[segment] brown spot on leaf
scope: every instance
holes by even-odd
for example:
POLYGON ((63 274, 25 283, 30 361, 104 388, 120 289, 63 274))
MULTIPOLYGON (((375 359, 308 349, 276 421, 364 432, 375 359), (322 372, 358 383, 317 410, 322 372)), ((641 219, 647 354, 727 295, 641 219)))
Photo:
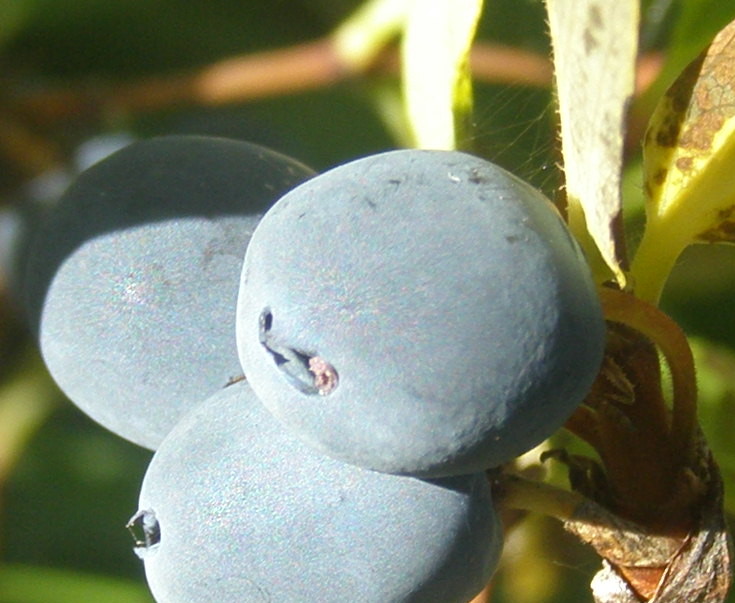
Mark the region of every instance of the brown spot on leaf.
POLYGON ((715 225, 709 229, 697 235, 697 239, 706 243, 727 242, 735 242, 735 205, 728 208, 722 209, 718 212, 715 225))
POLYGON ((679 114, 670 114, 662 122, 659 127, 655 132, 655 140, 656 144, 662 147, 674 147, 677 145, 679 137, 683 115, 679 114))
POLYGON ((591 54, 599 45, 598 41, 594 32, 601 29, 603 25, 602 17, 599 6, 593 3, 588 10, 587 22, 588 26, 585 28, 583 36, 583 41, 586 54, 591 54))
POLYGON ((592 53, 597 46, 597 41, 592 33, 588 28, 584 32, 583 40, 584 44, 585 52, 588 55, 592 53))
POLYGON ((668 174, 668 170, 664 168, 659 168, 655 173, 652 178, 653 182, 657 185, 660 186, 665 182, 667 174, 668 174))
POLYGON ((679 140, 679 146, 686 149, 692 149, 702 151, 706 151, 711 148, 714 137, 724 124, 726 119, 723 111, 718 108, 700 114, 698 119, 685 129, 679 140))
POLYGON ((681 157, 676 160, 675 164, 677 169, 682 172, 687 172, 691 170, 693 165, 693 158, 688 156, 686 157, 681 157))
POLYGON ((603 21, 601 12, 600 8, 597 4, 593 4, 589 7, 588 16, 588 22, 595 28, 600 30, 603 26, 603 21))

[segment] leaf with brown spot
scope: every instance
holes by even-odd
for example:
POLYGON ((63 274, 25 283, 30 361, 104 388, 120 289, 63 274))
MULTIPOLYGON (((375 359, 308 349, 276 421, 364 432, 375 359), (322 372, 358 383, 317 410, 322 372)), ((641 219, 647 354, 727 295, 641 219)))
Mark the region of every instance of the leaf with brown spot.
POLYGON ((596 280, 602 282, 614 277, 622 287, 625 283, 626 260, 622 236, 620 182, 627 106, 634 89, 636 55, 638 42, 639 0, 546 0, 553 53, 555 80, 557 91, 569 221, 570 228, 587 252, 596 280))
POLYGON ((694 242, 735 242, 735 21, 722 30, 703 53, 687 67, 661 100, 650 121, 644 144, 644 173, 647 198, 647 223, 644 235, 633 262, 632 271, 637 295, 650 301, 657 301, 674 262, 685 247, 694 242))

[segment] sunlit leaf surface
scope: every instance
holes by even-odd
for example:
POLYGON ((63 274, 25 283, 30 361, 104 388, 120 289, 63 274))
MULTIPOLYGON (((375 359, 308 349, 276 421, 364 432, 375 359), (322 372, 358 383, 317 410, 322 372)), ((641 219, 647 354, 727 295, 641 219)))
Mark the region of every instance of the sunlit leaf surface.
POLYGON ((414 145, 420 148, 453 149, 466 140, 472 111, 472 88, 469 61, 469 52, 482 7, 482 0, 414 0, 409 11, 402 49, 404 85, 404 95, 409 122, 414 136, 414 145))
POLYGON ((621 216, 620 186, 625 112, 634 87, 639 15, 638 0, 607 2, 600 0, 547 0, 561 128, 561 136, 570 226, 587 250, 598 280, 604 280, 610 270, 619 282, 624 283, 622 239, 618 233, 621 216))
POLYGON ((355 71, 359 71, 369 65, 391 39, 398 34, 404 22, 408 8, 413 0, 371 0, 361 5, 359 9, 339 26, 333 34, 335 49, 341 61, 355 71))

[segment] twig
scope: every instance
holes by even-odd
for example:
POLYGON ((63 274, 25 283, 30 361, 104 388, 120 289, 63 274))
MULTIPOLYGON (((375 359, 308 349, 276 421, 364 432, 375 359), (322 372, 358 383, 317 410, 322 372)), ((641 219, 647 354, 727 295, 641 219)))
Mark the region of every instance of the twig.
MULTIPOLYGON (((341 60, 333 38, 329 37, 280 49, 254 53, 219 61, 191 73, 157 76, 126 83, 96 83, 81 81, 34 93, 15 93, 10 104, 36 120, 54 121, 77 115, 88 115, 113 110, 150 111, 179 104, 215 105, 248 101, 320 88, 370 73, 397 74, 399 67, 398 50, 389 48, 361 72, 341 60)), ((552 80, 552 66, 548 57, 520 49, 485 43, 476 43, 471 52, 471 64, 475 80, 489 83, 549 87, 552 80)), ((660 61, 656 54, 641 59, 641 82, 648 83, 657 71, 660 61)), ((5 90, 11 89, 12 85, 6 81, 5 90)))

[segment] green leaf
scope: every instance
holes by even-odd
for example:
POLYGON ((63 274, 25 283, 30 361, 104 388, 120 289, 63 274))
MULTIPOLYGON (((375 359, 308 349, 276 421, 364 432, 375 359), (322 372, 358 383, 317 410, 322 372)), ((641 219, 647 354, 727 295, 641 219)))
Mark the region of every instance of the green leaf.
POLYGON ((39 426, 46 420, 57 404, 58 391, 48 374, 39 355, 34 347, 23 352, 18 372, 9 377, 0 385, 0 487, 4 482, 20 457, 28 440, 39 426))
POLYGON ((78 603, 83 602, 106 603, 152 603, 152 599, 144 585, 130 581, 72 571, 20 565, 0 566, 0 600, 4 603, 78 603))
POLYGON ((469 55, 477 24, 482 8, 482 0, 413 0, 409 9, 402 49, 404 97, 408 119, 414 139, 412 145, 421 148, 454 149, 469 140, 472 109, 472 87, 469 55))
POLYGON ((37 4, 36 0, 0 0, 0 48, 12 39, 22 28, 32 16, 37 4))
POLYGON ((644 144, 644 175, 647 198, 646 211, 647 219, 645 231, 632 266, 636 295, 657 303, 667 278, 676 260, 685 247, 694 242, 735 242, 735 21, 719 33, 705 51, 685 69, 660 101, 650 121, 644 144))
POLYGON ((639 17, 638 0, 619 0, 614 2, 599 0, 546 0, 554 58, 555 81, 557 89, 570 227, 585 248, 598 281, 607 280, 611 272, 621 285, 625 284, 623 261, 622 237, 619 231, 621 219, 621 172, 626 108, 634 89, 639 17))
POLYGON ((335 50, 342 63, 358 73, 373 62, 391 39, 399 34, 403 26, 408 8, 412 0, 369 0, 339 26, 332 35, 335 50))

